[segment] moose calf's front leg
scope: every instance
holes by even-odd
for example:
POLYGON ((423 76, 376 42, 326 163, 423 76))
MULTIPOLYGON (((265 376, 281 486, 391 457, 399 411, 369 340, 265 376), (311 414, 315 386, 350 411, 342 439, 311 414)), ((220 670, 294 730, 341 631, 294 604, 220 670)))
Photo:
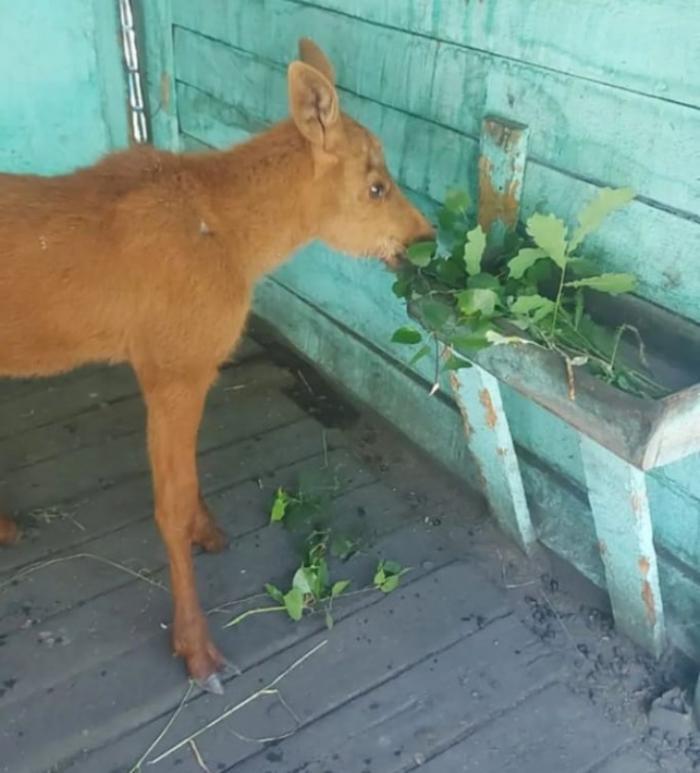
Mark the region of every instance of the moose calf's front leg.
POLYGON ((220 549, 222 534, 211 518, 200 496, 196 464, 196 438, 207 390, 213 378, 205 377, 172 379, 161 376, 141 377, 148 410, 148 441, 153 475, 156 519, 168 553, 174 604, 173 643, 175 653, 184 658, 190 675, 202 688, 219 693, 223 691, 217 673, 223 669, 225 661, 212 642, 197 595, 192 554, 192 544, 201 544, 207 549, 220 549))

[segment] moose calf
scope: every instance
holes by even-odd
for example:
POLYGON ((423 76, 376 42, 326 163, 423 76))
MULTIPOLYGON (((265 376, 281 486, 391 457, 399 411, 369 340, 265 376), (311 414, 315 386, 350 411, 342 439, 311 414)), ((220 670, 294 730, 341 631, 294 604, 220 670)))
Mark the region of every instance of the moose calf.
MULTIPOLYGON (((375 256, 394 266, 410 243, 433 235, 431 225, 403 196, 386 169, 380 144, 371 133, 340 111, 332 66, 316 45, 305 38, 299 43, 300 59, 287 68, 291 118, 227 151, 177 155, 145 146, 111 154, 92 167, 61 177, 0 174, 0 376, 28 377, 55 374, 89 362, 129 363, 135 372, 147 406, 147 435, 155 498, 155 517, 168 553, 174 603, 173 648, 185 660, 190 676, 206 689, 221 693, 219 673, 225 662, 210 637, 196 592, 191 545, 218 552, 226 543, 200 494, 196 462, 196 438, 207 391, 242 333, 256 280, 311 240, 321 240, 334 249, 356 256, 375 256)), ((10 543, 18 537, 14 522, 0 515, 0 542, 10 543)))

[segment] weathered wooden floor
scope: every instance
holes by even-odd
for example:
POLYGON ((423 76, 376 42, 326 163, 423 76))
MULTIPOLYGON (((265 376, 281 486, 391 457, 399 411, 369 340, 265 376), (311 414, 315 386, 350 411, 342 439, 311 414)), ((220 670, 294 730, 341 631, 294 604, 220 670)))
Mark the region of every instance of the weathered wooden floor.
MULTIPOLYGON (((499 576, 503 549, 482 516, 481 507, 376 420, 357 415, 248 341, 211 394, 200 441, 200 463, 204 492, 234 543, 223 555, 197 557, 198 582, 217 642, 243 674, 227 678, 225 698, 193 692, 163 739, 148 756, 155 757, 263 687, 316 646, 327 642, 278 684, 284 703, 271 693, 254 700, 156 765, 143 764, 143 771, 235 771, 239 773, 388 773, 399 771, 518 773, 646 773, 653 769, 645 758, 629 757, 630 728, 611 723, 562 680, 562 651, 524 624, 499 576), (267 522, 275 487, 294 485, 301 470, 334 468, 342 483, 333 509, 344 528, 362 532, 372 547, 339 570, 359 588, 369 580, 378 555, 413 567, 394 594, 362 593, 336 602, 334 628, 327 631, 322 614, 295 624, 279 614, 259 615, 224 631, 223 623, 248 607, 231 603, 260 592, 265 581, 287 586, 299 559, 285 530, 267 522)), ((170 614, 165 557, 151 517, 151 497, 143 435, 144 410, 129 371, 96 367, 48 381, 0 383, 0 498, 6 510, 17 511, 26 535, 21 544, 0 554, 0 770, 8 773, 129 771, 165 727, 188 689, 181 662, 170 657, 167 630, 170 614)))

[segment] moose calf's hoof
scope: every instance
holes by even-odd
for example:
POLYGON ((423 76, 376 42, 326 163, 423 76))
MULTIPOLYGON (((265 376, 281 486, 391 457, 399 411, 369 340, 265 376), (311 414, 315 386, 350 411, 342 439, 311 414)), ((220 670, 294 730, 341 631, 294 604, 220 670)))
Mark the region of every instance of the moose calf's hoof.
POLYGON ((194 679, 195 683, 204 691, 217 695, 224 695, 224 689, 218 674, 212 674, 204 679, 194 679))
POLYGON ((173 640, 174 652, 185 660, 187 670, 190 677, 196 684, 204 690, 217 694, 223 694, 223 687, 218 675, 227 669, 228 663, 208 637, 202 630, 198 631, 196 629, 179 636, 175 633, 173 640))

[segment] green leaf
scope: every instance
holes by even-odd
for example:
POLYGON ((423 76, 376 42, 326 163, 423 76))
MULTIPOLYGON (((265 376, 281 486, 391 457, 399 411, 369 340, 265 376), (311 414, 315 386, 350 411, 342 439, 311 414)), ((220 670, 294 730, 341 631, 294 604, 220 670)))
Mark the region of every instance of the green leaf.
POLYGON ((289 495, 280 487, 277 490, 270 514, 271 522, 279 522, 283 520, 286 514, 290 499, 289 495))
POLYGON ((461 369, 465 369, 473 367, 472 363, 460 357, 451 354, 442 364, 442 371, 456 371, 461 369))
POLYGON ((347 588, 350 584, 351 580, 341 580, 334 583, 332 587, 331 596, 332 598, 336 598, 342 594, 347 588))
POLYGON ((567 282, 564 284, 568 287, 587 287, 598 291, 616 295, 633 291, 636 285, 636 278, 633 274, 619 273, 605 273, 600 275, 567 282))
POLYGON ((438 261, 435 266, 435 273, 438 279, 450 287, 459 288, 464 286, 465 280, 465 271, 464 266, 459 264, 456 260, 451 258, 438 261))
POLYGON ((545 251, 560 268, 564 269, 567 259, 567 230, 563 221, 552 215, 543 215, 535 212, 527 221, 527 231, 539 247, 545 251))
POLYGON ((313 593, 312 586, 315 579, 310 571, 308 567, 300 567, 295 573, 292 584, 294 589, 298 590, 304 595, 313 593))
POLYGON ((386 574, 397 574, 401 573, 402 569, 401 565, 397 562, 388 560, 383 562, 382 566, 386 574))
POLYGON ((475 288, 464 291, 457 296, 460 311, 466 316, 470 316, 478 312, 487 317, 493 316, 498 297, 493 290, 475 288))
POLYGON ((481 270, 481 263, 486 244, 486 235, 479 224, 477 227, 467 233, 467 242, 464 249, 464 259, 467 271, 470 276, 478 274, 481 270))
POLYGON ((278 603, 283 604, 284 602, 284 594, 275 586, 268 583, 264 586, 266 591, 271 598, 278 603))
POLYGON ((555 307, 555 302, 537 293, 532 295, 524 295, 517 297, 510 307, 510 310, 513 314, 520 315, 532 316, 533 320, 537 322, 552 313, 555 307))
POLYGON ((409 569, 403 569, 397 562, 391 561, 380 561, 374 576, 374 587, 386 593, 390 593, 398 587, 402 575, 406 573, 409 569))
POLYGON ((383 568, 381 561, 373 577, 373 583, 375 587, 380 588, 386 579, 386 575, 383 568))
POLYGON ((508 264, 509 268, 509 275, 516 280, 522 278, 526 271, 533 266, 535 262, 542 258, 547 257, 547 253, 542 248, 523 248, 518 253, 508 264))
POLYGON ((456 328, 451 334, 447 343, 457 351, 468 356, 474 352, 487 347, 489 344, 486 338, 486 334, 492 327, 491 323, 487 320, 481 320, 473 324, 465 323, 456 328))
POLYGON ((435 251, 437 246, 434 241, 425 241, 412 244, 407 250, 407 259, 413 264, 419 267, 424 267, 429 264, 435 251))
POLYGON ((385 579, 383 583, 379 586, 381 590, 385 593, 390 593, 395 590, 398 586, 400 581, 400 575, 391 575, 385 579))
POLYGON ((498 292, 503 288, 497 277, 489 273, 478 273, 478 274, 471 276, 468 281, 468 287, 471 289, 490 289, 498 292))
POLYGON ((403 275, 398 277, 392 286, 392 291, 397 298, 406 298, 410 296, 411 286, 411 277, 407 275, 403 275))
POLYGON ((397 562, 380 560, 376 570, 373 581, 375 588, 384 592, 388 593, 396 589, 398 586, 401 576, 409 570, 403 569, 397 562))
POLYGON ((411 367, 431 352, 431 347, 427 345, 423 345, 413 356, 408 362, 408 366, 411 367))
POLYGON ((595 261, 585 258, 570 258, 567 263, 567 271, 571 272, 574 276, 584 277, 596 275, 600 272, 600 266, 595 261))
POLYGON ((589 234, 598 228, 607 215, 629 203, 636 196, 632 188, 617 188, 619 189, 605 188, 601 189, 598 194, 578 215, 579 226, 574 232, 569 246, 572 252, 585 238, 589 234))
POLYGON ((438 213, 438 223, 440 230, 440 234, 441 238, 449 242, 454 235, 455 228, 458 218, 455 212, 449 210, 445 207, 442 207, 438 213))
POLYGON ((317 562, 316 571, 313 575, 315 582, 312 586, 313 594, 316 598, 320 598, 324 596, 329 584, 329 572, 327 562, 323 557, 317 562))
POLYGON ((392 336, 391 341, 395 343, 414 345, 421 342, 422 336, 420 332, 414 328, 407 326, 402 326, 395 331, 392 336))
POLYGON ((451 306, 444 300, 429 296, 420 299, 415 305, 418 317, 423 324, 430 330, 435 331, 441 330, 452 314, 451 306))
POLYGON ((555 276, 559 277, 559 269, 552 260, 538 260, 531 268, 526 271, 526 281, 536 285, 547 282, 551 282, 555 276))
POLYGON ((468 209, 470 203, 470 199, 469 195, 466 191, 458 189, 454 189, 449 191, 448 191, 444 199, 444 208, 449 212, 458 214, 463 213, 468 209))
POLYGON ((284 605, 288 614, 293 621, 298 621, 302 618, 304 605, 304 593, 298 588, 292 588, 284 597, 284 605))

